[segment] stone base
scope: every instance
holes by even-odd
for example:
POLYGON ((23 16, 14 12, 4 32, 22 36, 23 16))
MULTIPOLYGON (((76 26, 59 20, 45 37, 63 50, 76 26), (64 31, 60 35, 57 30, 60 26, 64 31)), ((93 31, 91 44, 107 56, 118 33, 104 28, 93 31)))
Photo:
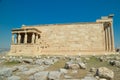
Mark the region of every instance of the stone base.
POLYGON ((26 53, 28 52, 24 53, 13 53, 9 52, 8 55, 11 56, 33 56, 46 55, 51 55, 49 56, 54 55, 67 56, 72 56, 70 55, 74 56, 79 55, 77 56, 88 55, 94 55, 92 56, 99 55, 106 55, 115 54, 115 52, 70 52, 72 53, 68 52, 66 52, 62 53, 64 52, 60 53, 62 52, 56 53, 48 53, 50 52, 46 53, 26 53))
POLYGON ((112 54, 116 53, 114 51, 108 52, 103 51, 105 50, 82 50, 75 48, 66 48, 68 47, 64 48, 55 48, 57 47, 51 48, 41 48, 41 46, 36 44, 37 45, 33 44, 28 44, 30 45, 26 44, 27 45, 23 44, 25 45, 11 45, 11 49, 8 55, 19 56, 31 56, 46 55, 62 55, 66 56, 67 55, 105 55, 112 54))

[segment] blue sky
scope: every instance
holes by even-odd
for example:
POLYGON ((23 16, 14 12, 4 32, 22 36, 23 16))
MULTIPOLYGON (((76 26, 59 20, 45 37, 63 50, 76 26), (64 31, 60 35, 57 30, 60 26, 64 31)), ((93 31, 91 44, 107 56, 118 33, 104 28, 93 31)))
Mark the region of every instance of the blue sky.
POLYGON ((11 30, 14 28, 20 28, 22 24, 29 25, 45 24, 62 23, 66 23, 83 22, 94 22, 94 21, 102 16, 106 16, 112 13, 115 14, 114 19, 114 29, 115 45, 116 47, 120 47, 120 0, 0 0, 0 48, 8 48, 10 47, 11 37, 11 30))

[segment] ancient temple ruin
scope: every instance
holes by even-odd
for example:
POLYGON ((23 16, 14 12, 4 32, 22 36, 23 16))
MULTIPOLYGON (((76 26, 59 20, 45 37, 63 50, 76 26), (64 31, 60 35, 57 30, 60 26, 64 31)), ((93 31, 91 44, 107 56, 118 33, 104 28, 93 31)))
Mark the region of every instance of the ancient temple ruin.
POLYGON ((107 16, 101 17, 101 19, 97 19, 96 22, 75 23, 65 24, 56 24, 40 25, 36 25, 30 26, 22 25, 22 27, 17 29, 13 29, 12 32, 12 36, 11 49, 9 55, 23 55, 27 56, 46 55, 90 55, 105 54, 109 54, 114 53, 114 44, 113 25, 113 15, 111 15, 107 16))

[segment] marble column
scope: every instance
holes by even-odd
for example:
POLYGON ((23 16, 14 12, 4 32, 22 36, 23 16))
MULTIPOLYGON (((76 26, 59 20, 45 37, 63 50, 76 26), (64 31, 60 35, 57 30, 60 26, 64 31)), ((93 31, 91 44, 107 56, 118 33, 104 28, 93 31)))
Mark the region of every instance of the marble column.
POLYGON ((110 26, 109 25, 108 30, 109 42, 109 51, 111 51, 111 35, 110 26))
POLYGON ((36 34, 36 38, 35 43, 38 44, 38 34, 36 34))
POLYGON ((113 25, 113 21, 112 21, 110 29, 111 29, 111 41, 112 39, 111 43, 112 41, 111 45, 112 43, 111 47, 112 51, 116 50, 114 48, 114 38, 113 25))
POLYGON ((20 44, 21 40, 21 36, 19 32, 18 34, 18 44, 20 44))
POLYGON ((109 27, 107 27, 107 40, 108 52, 110 49, 110 45, 109 34, 109 27))
POLYGON ((106 47, 106 51, 108 51, 108 37, 107 28, 105 28, 105 39, 106 47))
POLYGON ((14 36, 14 32, 12 35, 12 44, 16 43, 14 41, 15 37, 14 36))
POLYGON ((35 41, 35 34, 33 32, 32 37, 32 42, 34 45, 35 41))
POLYGON ((15 37, 15 44, 18 44, 18 34, 16 32, 15 37))
POLYGON ((24 43, 27 43, 27 33, 25 33, 24 39, 24 43))

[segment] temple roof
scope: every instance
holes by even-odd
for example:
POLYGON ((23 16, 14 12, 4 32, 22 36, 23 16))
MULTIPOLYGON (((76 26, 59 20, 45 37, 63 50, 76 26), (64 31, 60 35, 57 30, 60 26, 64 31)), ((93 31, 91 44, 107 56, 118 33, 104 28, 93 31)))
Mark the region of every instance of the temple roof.
POLYGON ((40 33, 42 32, 35 28, 15 28, 17 29, 12 29, 13 34, 14 33, 19 32, 36 32, 40 33))

